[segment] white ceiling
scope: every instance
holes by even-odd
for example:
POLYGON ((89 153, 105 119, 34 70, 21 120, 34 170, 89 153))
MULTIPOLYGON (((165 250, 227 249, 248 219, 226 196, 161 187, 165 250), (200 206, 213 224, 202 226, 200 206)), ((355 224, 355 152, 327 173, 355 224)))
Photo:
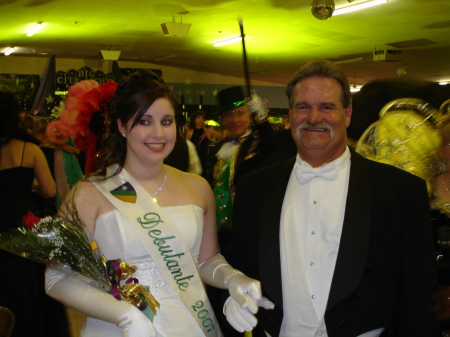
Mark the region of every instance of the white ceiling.
MULTIPOLYGON (((227 37, 240 34, 238 17, 243 19, 249 70, 252 78, 285 85, 299 66, 312 59, 325 58, 335 61, 364 57, 363 61, 341 64, 351 83, 360 85, 377 78, 398 78, 397 69, 402 66, 406 71, 402 78, 433 81, 450 80, 450 0, 391 0, 385 4, 324 20, 315 19, 310 12, 310 0, 183 0, 178 1, 120 0, 0 0, 0 53, 15 45, 17 53, 10 55, 44 55, 53 54, 61 58, 99 59, 98 50, 110 48, 122 51, 119 61, 139 61, 220 74, 243 77, 242 47, 240 43, 222 47, 214 47, 212 43, 227 37), (403 59, 398 62, 373 61, 372 55, 375 46, 414 40, 419 40, 430 45, 402 47, 403 59), (164 37, 160 24, 173 21, 193 24, 187 37, 164 37), (37 21, 44 21, 44 28, 31 38, 25 34, 37 21), (154 60, 171 57, 161 61, 154 60)), ((347 0, 335 0, 336 8, 348 4, 347 0)))

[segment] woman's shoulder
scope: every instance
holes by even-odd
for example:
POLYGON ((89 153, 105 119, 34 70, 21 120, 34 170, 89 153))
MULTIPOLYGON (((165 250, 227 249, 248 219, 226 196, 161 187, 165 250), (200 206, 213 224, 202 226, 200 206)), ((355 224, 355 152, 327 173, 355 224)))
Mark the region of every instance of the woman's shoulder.
POLYGON ((20 148, 21 147, 25 150, 23 151, 28 151, 34 153, 42 153, 41 147, 32 142, 28 142, 20 140, 14 140, 17 142, 16 145, 16 146, 20 148))
POLYGON ((168 174, 168 178, 167 180, 170 185, 171 202, 174 204, 185 204, 192 203, 200 206, 205 209, 206 201, 210 196, 212 192, 209 184, 204 178, 196 174, 184 172, 171 167, 167 169, 168 174))
POLYGON ((71 197, 78 200, 87 200, 88 203, 91 200, 95 200, 99 197, 99 192, 92 181, 85 179, 78 181, 76 185, 70 190, 69 195, 71 197))
POLYGON ((36 157, 36 155, 42 155, 42 152, 39 146, 34 143, 21 140, 17 139, 13 139, 15 140, 11 140, 10 145, 12 150, 16 153, 24 156, 24 160, 25 159, 29 156, 36 157))
POLYGON ((64 204, 69 205, 74 204, 78 210, 83 212, 87 210, 93 215, 101 213, 103 209, 109 205, 108 201, 103 196, 97 188, 92 181, 86 180, 80 180, 69 192, 65 199, 64 204))
POLYGON ((174 173, 172 173, 175 177, 180 183, 185 184, 192 185, 200 187, 201 186, 209 186, 208 182, 202 177, 200 175, 192 173, 184 172, 180 170, 170 167, 170 170, 174 173))

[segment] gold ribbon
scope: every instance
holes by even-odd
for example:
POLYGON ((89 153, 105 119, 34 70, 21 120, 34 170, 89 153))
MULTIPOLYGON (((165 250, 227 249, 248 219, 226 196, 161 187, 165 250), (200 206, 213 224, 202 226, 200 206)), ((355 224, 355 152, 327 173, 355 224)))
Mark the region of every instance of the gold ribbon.
POLYGON ((120 290, 119 290, 121 298, 126 301, 134 305, 139 308, 146 304, 148 305, 155 315, 160 307, 159 303, 149 291, 146 287, 138 283, 130 283, 122 286, 120 290))
POLYGON ((160 307, 159 303, 145 286, 139 284, 138 279, 131 277, 136 271, 138 267, 119 260, 107 260, 106 257, 102 256, 102 261, 107 271, 110 282, 113 295, 118 300, 122 299, 134 305, 141 310, 145 310, 148 305, 155 315, 160 307), (124 280, 128 278, 127 283, 120 287, 120 281, 124 280))

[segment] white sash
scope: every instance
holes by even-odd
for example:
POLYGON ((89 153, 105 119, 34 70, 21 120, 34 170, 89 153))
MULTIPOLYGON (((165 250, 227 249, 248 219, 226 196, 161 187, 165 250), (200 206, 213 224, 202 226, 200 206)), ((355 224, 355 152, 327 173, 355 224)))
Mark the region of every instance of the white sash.
MULTIPOLYGON (((95 185, 112 204, 125 216, 136 231, 164 277, 191 316, 206 336, 222 336, 219 326, 192 257, 189 247, 180 231, 161 207, 153 201, 150 195, 123 167, 120 173, 105 180, 92 181, 95 185), (132 184, 137 196, 135 203, 119 199, 110 192, 126 183, 132 184)), ((107 178, 115 172, 118 165, 113 165, 107 168, 107 178)))

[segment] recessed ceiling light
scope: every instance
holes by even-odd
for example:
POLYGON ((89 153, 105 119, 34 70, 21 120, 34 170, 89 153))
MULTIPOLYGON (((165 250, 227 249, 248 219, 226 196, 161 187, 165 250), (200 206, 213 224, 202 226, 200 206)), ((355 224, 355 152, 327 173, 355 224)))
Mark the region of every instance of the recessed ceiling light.
POLYGON ((4 56, 7 56, 14 52, 15 50, 15 48, 14 47, 10 47, 10 48, 6 50, 4 54, 6 55, 4 56))
POLYGON ((335 9, 332 15, 333 17, 337 15, 343 14, 362 9, 370 7, 381 4, 385 3, 389 0, 371 0, 369 1, 363 2, 348 6, 335 9))
POLYGON ((229 44, 243 40, 241 36, 237 36, 235 37, 234 37, 227 39, 215 42, 214 41, 214 46, 217 47, 229 44))
POLYGON ((33 35, 42 28, 43 22, 38 22, 27 34, 27 36, 31 36, 33 35))

